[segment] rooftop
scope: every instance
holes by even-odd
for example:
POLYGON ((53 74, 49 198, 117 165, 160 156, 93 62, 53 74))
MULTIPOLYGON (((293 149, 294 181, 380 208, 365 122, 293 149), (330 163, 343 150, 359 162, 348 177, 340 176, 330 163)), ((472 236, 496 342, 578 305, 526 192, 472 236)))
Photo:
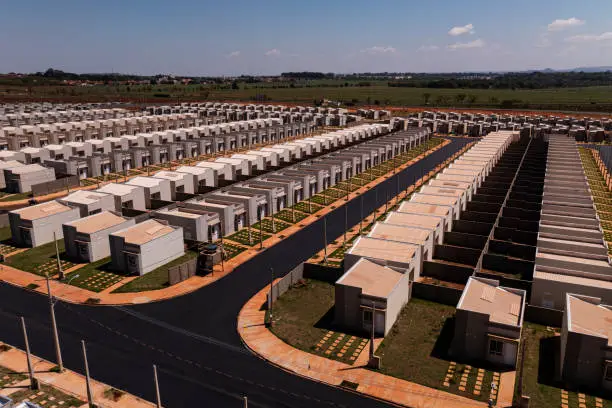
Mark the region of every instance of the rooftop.
POLYGON ((137 189, 141 189, 142 187, 131 185, 115 183, 110 183, 105 185, 95 191, 112 194, 116 196, 121 196, 130 194, 137 189))
POLYGON ((142 176, 137 176, 127 181, 125 184, 136 186, 147 187, 147 188, 159 186, 162 182, 163 181, 159 178, 142 176))
POLYGON ((391 212, 385 220, 388 223, 400 225, 405 225, 422 227, 430 229, 435 229, 441 224, 442 220, 440 217, 436 216, 413 214, 397 212, 391 212))
POLYGON ((444 205, 451 206, 456 204, 459 198, 460 197, 455 196, 445 195, 435 195, 438 193, 429 191, 424 193, 416 193, 410 198, 410 202, 430 204, 439 205, 444 205))
POLYGON ((346 272, 336 283, 361 288, 364 295, 382 298, 387 298, 403 277, 403 274, 392 269, 375 263, 365 259, 361 259, 346 272))
POLYGON ((347 252, 353 255, 398 262, 407 263, 411 262, 414 256, 417 246, 401 242, 365 237, 360 237, 347 252))
POLYGON ((612 346, 612 310, 609 306, 601 304, 599 299, 589 298, 593 301, 588 301, 573 295, 567 293, 567 306, 566 306, 568 322, 568 330, 576 333, 605 338, 608 342, 608 346, 612 346))
POLYGON ((431 236, 431 231, 412 227, 383 223, 377 222, 372 228, 370 233, 368 235, 369 237, 388 240, 402 242, 423 243, 431 236))
POLYGON ((205 174, 210 171, 209 168, 205 167, 189 166, 181 166, 177 168, 176 168, 175 172, 186 173, 194 175, 198 175, 205 174))
POLYGON ((60 203, 56 201, 49 201, 49 202, 27 207, 20 209, 12 211, 18 213, 23 220, 34 220, 65 212, 70 211, 71 207, 60 203))
POLYGON ((491 322, 515 326, 519 325, 524 298, 520 295, 512 292, 505 288, 479 279, 470 278, 467 284, 457 307, 457 309, 465 310, 479 313, 488 314, 491 322))
POLYGON ((153 175, 154 178, 160 178, 175 181, 184 179, 186 177, 185 173, 183 173, 175 171, 167 171, 163 170, 153 175))
POLYGON ((124 237, 125 242, 130 244, 141 245, 166 235, 174 231, 174 228, 157 220, 151 219, 146 221, 116 232, 111 235, 115 235, 124 237))
POLYGON ((428 214, 440 216, 446 216, 450 211, 449 206, 445 205, 429 204, 421 203, 413 201, 409 201, 401 203, 399 209, 398 207, 398 212, 405 213, 413 213, 428 214))
POLYGON ((38 164, 29 164, 27 165, 19 166, 11 168, 10 171, 15 174, 24 174, 47 170, 48 168, 42 166, 38 164))
POLYGON ((120 216, 114 214, 108 211, 104 211, 66 224, 76 227, 77 232, 89 234, 109 228, 122 223, 126 221, 126 219, 120 216))
POLYGON ((73 192, 67 196, 61 199, 62 201, 66 202, 82 204, 92 204, 109 195, 108 194, 95 191, 78 190, 73 192))

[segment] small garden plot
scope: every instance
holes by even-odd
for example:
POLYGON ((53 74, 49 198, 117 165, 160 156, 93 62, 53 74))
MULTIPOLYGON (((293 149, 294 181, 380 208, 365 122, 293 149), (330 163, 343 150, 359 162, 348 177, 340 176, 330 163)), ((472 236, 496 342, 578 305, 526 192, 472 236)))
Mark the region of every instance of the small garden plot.
POLYGON ((15 402, 29 401, 40 406, 53 406, 69 408, 74 408, 82 406, 84 402, 80 400, 47 385, 41 384, 39 390, 24 389, 11 394, 10 398, 15 402))
POLYGON ((17 373, 2 366, 0 366, 0 390, 13 386, 18 383, 28 378, 27 376, 21 373, 17 373))
POLYGON ((334 188, 330 188, 324 191, 324 192, 327 197, 336 200, 338 199, 346 196, 346 191, 344 191, 334 188))
POLYGON ((320 193, 310 198, 313 204, 314 203, 321 205, 320 209, 329 204, 333 201, 333 198, 329 197, 326 193, 326 197, 325 198, 322 194, 324 193, 320 193))
MULTIPOLYGON (((302 221, 305 217, 306 219, 307 215, 299 211, 293 211, 289 209, 285 209, 275 214, 275 217, 279 219, 280 220, 293 224, 302 221), (295 214, 295 219, 293 218, 294 216, 295 214)), ((307 202, 306 205, 307 207, 307 202)))
MULTIPOLYGON (((33 272, 37 274, 42 276, 46 276, 47 274, 51 277, 57 275, 59 272, 57 264, 57 260, 50 260, 46 262, 35 267, 33 272)), ((69 261, 64 260, 60 259, 60 263, 63 271, 64 271, 77 265, 69 261)))
POLYGON ((95 292, 100 292, 118 283, 126 277, 110 271, 110 258, 104 258, 104 259, 88 264, 67 275, 66 279, 71 284, 78 287, 95 292))
POLYGON ((274 221, 274 225, 271 218, 265 218, 260 221, 252 225, 252 231, 256 231, 256 234, 259 235, 260 227, 264 231, 270 233, 277 233, 289 227, 291 225, 284 222, 280 221, 276 219, 274 221))
MULTIPOLYGON (((248 246, 252 246, 259 245, 260 239, 260 231, 255 229, 251 228, 251 241, 249 241, 249 231, 247 227, 225 238, 243 245, 248 246)), ((261 241, 265 241, 267 239, 271 237, 271 235, 262 232, 261 237, 261 241)))
POLYGON ((0 243, 0 254, 5 255, 9 254, 18 250, 22 248, 20 248, 10 245, 9 243, 0 243))
MULTIPOLYGON (((47 273, 52 276, 58 273, 57 264, 55 243, 52 242, 47 244, 32 248, 8 257, 5 262, 9 265, 17 269, 38 274, 43 276, 47 273)), ((62 239, 57 241, 63 271, 76 265, 65 259, 64 244, 62 239)))
POLYGON ((297 210, 308 214, 317 212, 323 208, 323 206, 319 205, 314 202, 314 196, 312 201, 309 205, 308 200, 297 203, 294 207, 297 210))
POLYGON ((99 181, 100 180, 92 179, 82 179, 81 182, 82 185, 85 186, 97 185, 99 181))
POLYGON ((343 181, 339 183, 335 186, 335 188, 344 192, 346 192, 348 186, 350 192, 357 190, 358 188, 359 190, 361 183, 360 185, 357 181, 357 184, 352 178, 350 183, 343 181))
POLYGON ((229 260, 238 255, 246 250, 246 248, 226 242, 224 241, 223 245, 223 249, 225 252, 225 260, 229 260))
POLYGON ((365 349, 367 348, 368 340, 362 337, 343 333, 335 332, 330 330, 325 334, 313 348, 314 353, 328 358, 349 364, 353 364, 362 352, 369 352, 365 349))

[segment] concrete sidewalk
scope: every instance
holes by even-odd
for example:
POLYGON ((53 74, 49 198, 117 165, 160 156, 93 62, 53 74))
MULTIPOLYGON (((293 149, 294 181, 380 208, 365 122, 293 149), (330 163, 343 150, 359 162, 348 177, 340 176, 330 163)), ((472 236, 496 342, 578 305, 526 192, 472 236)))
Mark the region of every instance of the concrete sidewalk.
MULTIPOLYGON (((38 379, 39 383, 52 387, 64 393, 75 397, 85 402, 81 407, 83 408, 88 407, 85 377, 72 371, 66 370, 61 373, 51 372, 50 370, 57 365, 34 356, 32 356, 32 365, 34 369, 34 376, 38 379)), ((122 396, 116 401, 109 399, 104 396, 104 392, 112 388, 108 385, 92 380, 93 401, 97 406, 113 408, 117 407, 144 408, 148 408, 155 407, 155 404, 149 402, 127 393, 123 392, 122 396)), ((13 371, 27 375, 28 371, 26 356, 25 352, 15 348, 9 350, 4 352, 0 352, 0 365, 13 371)), ((16 387, 9 389, 0 389, 0 394, 8 396, 24 388, 29 386, 29 380, 25 380, 16 387)), ((153 379, 153 370, 151 370, 151 386, 152 390, 154 386, 153 379)))
POLYGON ((265 311, 261 307, 266 301, 267 287, 259 292, 245 304, 240 312, 237 325, 238 331, 243 341, 249 349, 269 362, 281 368, 307 378, 334 386, 339 386, 344 380, 359 384, 356 391, 371 397, 404 406, 416 408, 453 408, 486 407, 487 404, 378 373, 361 366, 353 366, 305 352, 292 347, 275 336, 265 325, 265 311))

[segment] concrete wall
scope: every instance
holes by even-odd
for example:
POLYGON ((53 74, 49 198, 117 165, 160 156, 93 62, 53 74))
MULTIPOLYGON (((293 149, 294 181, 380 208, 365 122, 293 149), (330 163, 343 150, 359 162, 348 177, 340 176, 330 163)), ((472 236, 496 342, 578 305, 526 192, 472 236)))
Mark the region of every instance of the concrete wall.
POLYGON ((411 290, 411 274, 414 280, 414 271, 406 272, 403 277, 390 295, 387 300, 387 309, 385 315, 385 323, 384 334, 386 335, 390 330, 396 321, 403 308, 408 302, 410 300, 411 290))
POLYGON ((562 373, 565 380, 576 386, 582 386, 592 388, 598 388, 602 383, 605 358, 605 354, 604 350, 607 348, 607 339, 599 337, 591 336, 572 332, 568 332, 564 352, 563 369, 562 373))
POLYGON ((172 232, 162 237, 140 246, 141 250, 141 269, 140 274, 142 275, 155 269, 171 261, 184 255, 183 228, 177 228, 172 232))
POLYGON ((467 311, 457 309, 455 317, 455 332, 452 343, 451 352, 454 358, 460 358, 470 360, 483 360, 487 351, 487 333, 489 318, 488 314, 467 311))
POLYGON ((361 288, 347 286, 340 284, 335 284, 335 295, 334 318, 337 324, 350 329, 357 330, 362 330, 362 322, 361 297, 362 292, 361 288))
POLYGON ((64 239, 66 252, 69 258, 81 262, 94 262, 110 256, 111 254, 109 240, 109 235, 115 232, 129 227, 136 224, 134 219, 127 219, 122 223, 117 225, 91 234, 85 234, 77 232, 75 226, 64 224, 63 229, 64 239), (83 242, 87 242, 87 252, 81 252, 79 247, 84 244, 74 242, 77 240, 83 242))
POLYGON ((178 216, 171 213, 163 212, 153 212, 151 217, 166 220, 171 225, 183 228, 184 235, 184 239, 193 241, 206 242, 208 241, 208 225, 206 221, 206 216, 202 216, 197 218, 190 218, 178 216))
POLYGON ((75 208, 61 213, 55 214, 51 216, 38 219, 31 222, 21 220, 18 214, 9 213, 9 219, 11 224, 12 240, 19 245, 27 245, 23 238, 19 226, 22 225, 31 225, 31 246, 35 247, 53 242, 54 238, 54 231, 56 234, 56 238, 59 239, 63 238, 63 233, 62 224, 71 221, 76 220, 80 218, 79 210, 75 208))
POLYGON ((577 293, 586 296, 601 298, 603 304, 612 304, 612 289, 601 286, 589 286, 543 279, 535 277, 532 284, 530 302, 531 305, 552 308, 558 310, 565 310, 565 301, 567 293, 577 293))

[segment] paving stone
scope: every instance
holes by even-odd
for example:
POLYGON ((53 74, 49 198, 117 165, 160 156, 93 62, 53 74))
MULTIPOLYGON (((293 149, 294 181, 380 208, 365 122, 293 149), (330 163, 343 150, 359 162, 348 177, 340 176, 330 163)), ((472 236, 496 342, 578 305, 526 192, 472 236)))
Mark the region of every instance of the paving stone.
POLYGON ((584 403, 579 403, 579 408, 586 408, 586 404, 584 403))
POLYGON ((460 386, 457 388, 461 391, 465 391, 466 390, 464 386, 460 386))
POLYGON ((443 386, 448 387, 450 386, 450 383, 446 381, 443 383, 443 386))
POLYGON ((472 393, 474 393, 474 395, 478 396, 482 393, 480 391, 476 390, 472 393))
POLYGON ((480 390, 482 389, 481 385, 477 385, 479 384, 475 385, 475 390, 481 391, 480 390))

